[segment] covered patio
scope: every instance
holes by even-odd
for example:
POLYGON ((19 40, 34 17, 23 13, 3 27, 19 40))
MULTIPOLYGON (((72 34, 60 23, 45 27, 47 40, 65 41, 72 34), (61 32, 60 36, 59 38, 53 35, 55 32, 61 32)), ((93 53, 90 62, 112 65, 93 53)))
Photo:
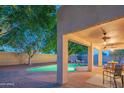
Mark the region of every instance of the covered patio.
POLYGON ((93 58, 94 48, 95 48, 99 51, 98 56, 98 67, 95 73, 101 73, 102 71, 102 52, 103 50, 120 49, 124 49, 124 36, 123 38, 124 32, 123 33, 124 27, 124 6, 62 6, 58 14, 57 36, 58 34, 57 43, 57 52, 57 63, 58 67, 57 72, 57 82, 60 84, 66 84, 68 83, 69 75, 67 70, 68 68, 68 41, 72 41, 79 44, 84 45, 88 47, 88 71, 93 73, 95 68, 93 64, 94 62, 94 56, 93 58))
POLYGON ((51 64, 47 64, 49 63, 42 64, 42 63, 40 64, 34 64, 30 66, 24 65, 18 65, 1 67, 0 70, 0 81, 1 79, 0 86, 2 88, 62 88, 60 87, 65 88, 96 88, 101 87, 103 86, 93 85, 95 84, 90 84, 90 83, 86 81, 91 78, 96 75, 95 69, 94 72, 70 72, 68 75, 69 79, 68 83, 61 85, 57 84, 56 82, 56 78, 57 74, 56 71, 50 71, 44 72, 40 71, 34 72, 27 71, 27 69, 32 68, 36 68, 40 66, 44 66, 53 65, 51 64))

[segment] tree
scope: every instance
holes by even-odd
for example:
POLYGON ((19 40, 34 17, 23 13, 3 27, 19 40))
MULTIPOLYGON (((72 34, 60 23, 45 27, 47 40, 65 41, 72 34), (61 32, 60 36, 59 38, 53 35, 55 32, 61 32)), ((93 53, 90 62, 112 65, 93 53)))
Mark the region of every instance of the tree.
POLYGON ((47 6, 44 5, 40 6, 0 6, 0 25, 2 28, 2 29, 6 30, 7 33, 6 33, 0 37, 0 45, 9 45, 16 49, 17 52, 20 53, 25 53, 29 56, 29 60, 28 63, 31 64, 31 59, 36 52, 37 51, 42 51, 42 47, 45 45, 43 41, 44 41, 45 37, 48 34, 53 32, 53 28, 55 27, 56 23, 56 10, 55 6, 47 6))
MULTIPOLYGON (((16 38, 16 42, 13 44, 13 48, 14 46, 16 48, 16 52, 19 53, 26 53, 28 56, 28 60, 29 58, 28 63, 29 64, 31 64, 31 59, 34 55, 35 54, 40 51, 41 51, 43 45, 42 44, 42 40, 43 38, 40 38, 38 37, 36 33, 33 33, 29 31, 26 31, 24 34, 24 40, 20 40, 20 38, 16 38)), ((40 32, 39 35, 41 35, 41 37, 43 36, 42 35, 40 32)))
POLYGON ((122 60, 122 59, 124 56, 124 50, 122 49, 120 50, 115 50, 112 52, 110 52, 110 54, 114 59, 115 60, 117 61, 117 57, 120 64, 122 60))
POLYGON ((57 52, 57 29, 56 24, 55 26, 52 31, 53 32, 50 32, 46 34, 45 33, 44 46, 42 49, 43 52, 46 53, 52 53, 56 54, 57 52))
POLYGON ((87 47, 79 44, 74 43, 70 41, 69 42, 69 50, 68 48, 69 52, 69 55, 76 54, 80 54, 87 53, 88 49, 87 47))
MULTIPOLYGON (((57 53, 57 29, 56 14, 56 10, 55 6, 0 6, 0 27, 6 32, 4 35, 0 36, 0 44, 1 46, 6 45, 13 47, 16 51, 18 53, 24 53, 28 54, 29 58, 29 64, 31 63, 30 60, 37 51, 39 52, 46 53, 57 53)), ((83 46, 76 44, 72 42, 69 42, 69 55, 74 54, 78 54, 84 52, 86 53, 87 49, 85 46, 83 46)))

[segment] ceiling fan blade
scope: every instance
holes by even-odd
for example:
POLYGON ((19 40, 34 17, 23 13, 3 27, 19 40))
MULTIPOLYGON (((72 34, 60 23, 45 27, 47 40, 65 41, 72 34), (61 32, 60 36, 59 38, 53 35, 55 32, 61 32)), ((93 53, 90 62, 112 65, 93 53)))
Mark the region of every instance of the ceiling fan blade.
POLYGON ((103 35, 106 35, 106 31, 102 28, 101 29, 103 33, 103 35))
POLYGON ((102 39, 104 40, 109 39, 111 39, 111 37, 104 36, 102 39))
POLYGON ((115 43, 110 43, 106 45, 108 46, 115 46, 120 45, 124 45, 124 42, 119 42, 115 43))
POLYGON ((102 28, 101 29, 102 31, 104 36, 101 38, 105 41, 111 38, 111 37, 105 35, 107 34, 105 30, 102 28))

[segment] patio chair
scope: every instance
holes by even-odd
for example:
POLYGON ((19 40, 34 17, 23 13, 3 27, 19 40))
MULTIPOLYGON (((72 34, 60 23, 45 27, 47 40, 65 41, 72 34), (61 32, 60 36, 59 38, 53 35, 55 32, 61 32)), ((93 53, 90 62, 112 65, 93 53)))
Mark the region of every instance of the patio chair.
POLYGON ((105 64, 103 67, 104 70, 110 70, 111 69, 111 65, 109 64, 105 64))
POLYGON ((112 81, 113 78, 116 89, 117 87, 116 79, 119 79, 120 77, 122 84, 122 88, 123 86, 123 82, 122 69, 122 65, 118 64, 116 64, 115 67, 114 71, 113 69, 112 71, 111 67, 109 67, 109 64, 103 71, 103 83, 104 85, 105 77, 105 76, 110 78, 110 82, 109 80, 110 84, 110 88, 111 87, 112 81))

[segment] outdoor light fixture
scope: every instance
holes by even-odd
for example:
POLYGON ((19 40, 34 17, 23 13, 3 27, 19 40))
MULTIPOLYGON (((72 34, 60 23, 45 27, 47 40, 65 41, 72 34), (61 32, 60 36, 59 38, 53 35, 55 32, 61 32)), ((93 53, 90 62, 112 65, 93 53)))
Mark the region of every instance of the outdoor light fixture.
POLYGON ((103 44, 104 45, 104 49, 108 48, 107 47, 107 42, 105 40, 103 44))
POLYGON ((111 48, 110 51, 113 52, 115 50, 111 48))
POLYGON ((103 46, 107 45, 107 43, 105 40, 103 44, 105 45, 103 46))

